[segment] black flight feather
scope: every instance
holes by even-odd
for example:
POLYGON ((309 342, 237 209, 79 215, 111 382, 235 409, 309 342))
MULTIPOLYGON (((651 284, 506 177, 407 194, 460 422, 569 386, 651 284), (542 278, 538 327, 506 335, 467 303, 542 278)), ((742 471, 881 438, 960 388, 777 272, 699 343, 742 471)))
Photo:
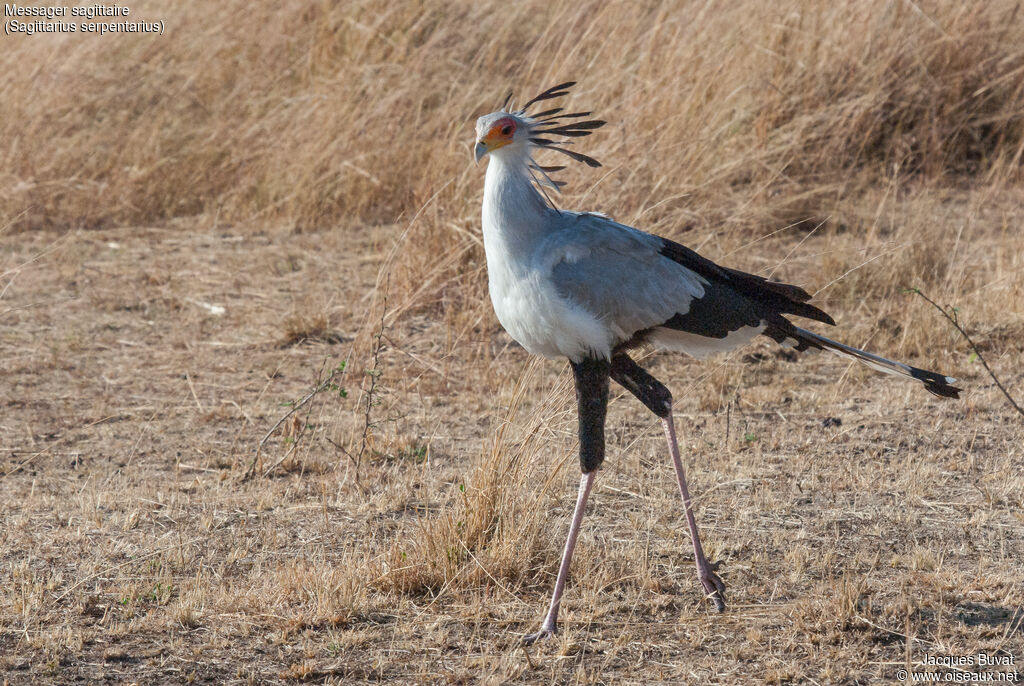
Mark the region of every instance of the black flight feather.
POLYGON ((758 309, 760 317, 767 317, 767 313, 793 314, 835 326, 835 321, 826 312, 808 303, 812 296, 803 289, 797 286, 767 280, 763 277, 718 265, 687 247, 667 239, 662 239, 663 243, 660 254, 694 271, 710 281, 725 284, 737 294, 748 300, 758 309))

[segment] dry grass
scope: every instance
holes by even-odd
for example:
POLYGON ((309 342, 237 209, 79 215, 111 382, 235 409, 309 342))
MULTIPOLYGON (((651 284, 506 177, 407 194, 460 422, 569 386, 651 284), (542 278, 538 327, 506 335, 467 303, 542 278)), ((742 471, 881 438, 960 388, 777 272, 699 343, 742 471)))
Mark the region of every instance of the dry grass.
POLYGON ((136 17, 167 20, 166 37, 7 37, 0 70, 0 376, 8 389, 0 418, 0 671, 9 683, 67 682, 338 683, 886 683, 927 656, 1001 651, 1024 659, 1022 424, 949 326, 904 287, 918 287, 957 312, 1011 392, 1024 396, 1024 258, 1020 172, 1024 138, 1024 18, 1015 3, 729 3, 401 3, 174 4, 154 1, 131 7, 136 17), (527 655, 516 642, 542 619, 577 480, 570 382, 561 363, 530 361, 497 326, 487 301, 478 220, 483 170, 469 163, 472 124, 513 86, 521 97, 567 77, 581 81, 571 100, 610 121, 585 147, 606 165, 600 174, 571 169, 564 206, 599 210, 685 242, 715 260, 807 286, 840 323, 835 337, 963 378, 966 399, 950 403, 826 356, 795 363, 767 344, 707 363, 659 355, 648 362, 673 390, 708 554, 723 561, 732 609, 720 617, 701 606, 674 484, 655 422, 629 397, 614 401, 609 422, 610 458, 599 479, 563 607, 564 634, 527 655), (288 408, 342 361, 346 374, 287 421, 260 456, 269 476, 242 483, 258 440, 288 408))

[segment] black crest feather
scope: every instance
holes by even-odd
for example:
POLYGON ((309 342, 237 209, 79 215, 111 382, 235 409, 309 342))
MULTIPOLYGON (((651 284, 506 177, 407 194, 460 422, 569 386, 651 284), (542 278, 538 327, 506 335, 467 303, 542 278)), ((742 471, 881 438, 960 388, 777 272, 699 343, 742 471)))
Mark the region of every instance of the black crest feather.
POLYGON ((558 85, 548 89, 530 100, 523 106, 522 110, 525 111, 534 103, 545 100, 563 96, 568 93, 568 89, 575 85, 576 81, 570 81, 558 85))
POLYGON ((576 160, 586 164, 592 168, 597 168, 602 166, 600 162, 584 154, 558 147, 552 146, 542 146, 548 149, 560 152, 576 160))
MULTIPOLYGON (((586 120, 592 112, 564 112, 562 107, 556 107, 531 115, 527 111, 533 104, 565 96, 576 82, 568 81, 549 88, 528 101, 518 112, 532 120, 530 142, 538 148, 556 151, 593 168, 601 167, 601 163, 589 156, 561 146, 571 145, 571 140, 557 140, 558 136, 564 139, 578 138, 590 135, 595 130, 605 125, 603 120, 586 120)), ((541 173, 547 184, 559 189, 564 183, 551 179, 549 174, 562 170, 564 166, 545 167, 533 162, 531 167, 541 173)))

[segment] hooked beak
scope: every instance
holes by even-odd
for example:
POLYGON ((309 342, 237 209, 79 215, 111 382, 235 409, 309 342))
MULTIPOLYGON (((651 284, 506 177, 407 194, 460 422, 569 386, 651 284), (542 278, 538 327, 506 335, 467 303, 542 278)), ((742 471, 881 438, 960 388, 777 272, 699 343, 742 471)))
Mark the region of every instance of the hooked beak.
POLYGON ((492 131, 477 141, 475 148, 475 159, 478 162, 486 155, 513 142, 510 137, 497 135, 492 131))

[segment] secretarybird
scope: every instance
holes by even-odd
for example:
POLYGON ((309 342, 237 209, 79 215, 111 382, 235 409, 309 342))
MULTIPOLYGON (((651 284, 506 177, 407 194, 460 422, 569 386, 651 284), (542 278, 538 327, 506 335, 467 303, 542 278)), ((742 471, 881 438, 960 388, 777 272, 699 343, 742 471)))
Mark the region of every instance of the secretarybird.
POLYGON ((586 504, 605 454, 604 428, 610 379, 619 383, 662 420, 692 541, 699 581, 719 612, 725 609, 725 586, 702 550, 672 421, 672 397, 668 389, 632 360, 627 352, 643 344, 700 358, 747 344, 759 333, 798 350, 823 349, 858 360, 878 370, 915 379, 934 395, 958 398, 953 378, 900 363, 839 343, 796 326, 783 315, 794 315, 833 325, 833 318, 808 302, 811 296, 803 289, 718 265, 678 243, 620 224, 601 214, 557 210, 542 188, 561 186, 549 175, 565 167, 542 167, 532 156, 538 150, 555 150, 591 167, 601 166, 594 158, 563 147, 569 138, 586 136, 606 122, 588 119, 590 112, 567 113, 558 107, 532 114, 527 111, 537 103, 566 95, 573 81, 548 89, 517 110, 507 111, 508 97, 500 110, 477 119, 475 160, 490 154, 483 197, 482 224, 491 300, 498 319, 507 332, 530 353, 550 358, 567 357, 573 371, 578 405, 579 456, 582 472, 576 504, 548 612, 539 631, 522 639, 528 644, 556 633, 559 607, 586 504))

